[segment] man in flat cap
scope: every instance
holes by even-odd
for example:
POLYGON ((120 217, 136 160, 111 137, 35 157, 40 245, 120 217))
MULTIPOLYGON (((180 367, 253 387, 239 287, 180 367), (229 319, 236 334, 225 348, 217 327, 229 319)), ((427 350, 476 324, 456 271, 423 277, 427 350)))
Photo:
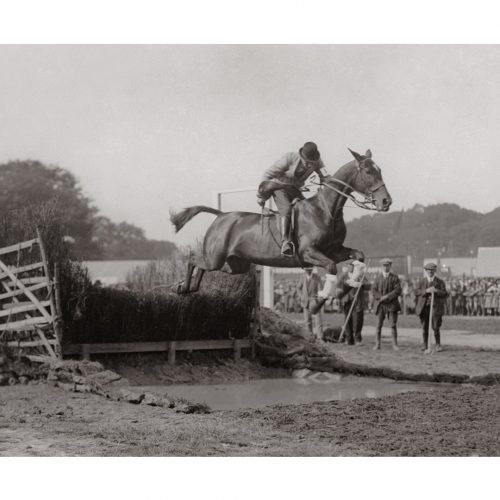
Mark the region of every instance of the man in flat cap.
POLYGON ((400 306, 398 298, 401 294, 401 286, 399 277, 391 271, 392 264, 392 260, 388 258, 384 258, 380 262, 382 266, 382 272, 377 275, 373 284, 372 289, 374 300, 375 313, 378 319, 376 330, 376 342, 373 350, 381 350, 381 333, 383 324, 386 317, 389 319, 392 335, 392 348, 399 351, 397 340, 397 323, 398 313, 400 310, 400 306))
POLYGON ((440 328, 442 324, 442 317, 444 313, 445 301, 448 295, 444 281, 436 276, 437 265, 434 263, 427 263, 424 267, 425 277, 419 281, 416 287, 415 292, 417 298, 416 313, 419 316, 423 331, 423 343, 422 350, 427 352, 430 321, 430 310, 432 298, 432 294, 434 295, 432 315, 432 328, 434 332, 436 347, 436 351, 441 351, 440 328))
POLYGON ((312 142, 306 142, 298 152, 291 152, 286 154, 269 168, 264 174, 258 190, 257 198, 259 205, 263 206, 268 198, 272 195, 279 211, 281 219, 281 231, 282 241, 281 254, 288 257, 294 257, 294 248, 290 236, 292 204, 294 199, 305 199, 300 190, 311 175, 315 173, 322 179, 326 171, 316 144, 312 142))

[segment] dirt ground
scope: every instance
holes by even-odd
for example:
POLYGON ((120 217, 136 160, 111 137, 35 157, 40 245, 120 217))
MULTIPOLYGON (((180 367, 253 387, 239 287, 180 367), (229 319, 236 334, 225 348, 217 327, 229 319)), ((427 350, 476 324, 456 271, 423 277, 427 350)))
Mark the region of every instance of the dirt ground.
POLYGON ((408 393, 383 398, 295 405, 270 406, 263 409, 214 412, 203 415, 180 414, 168 409, 113 401, 94 394, 69 393, 46 384, 30 386, 14 386, 1 388, 0 415, 0 456, 316 456, 500 456, 500 386, 455 386, 446 391, 408 393))
MULTIPOLYGON (((425 357, 418 348, 419 339, 408 337, 401 342, 401 351, 391 351, 388 337, 384 337, 383 350, 374 352, 370 343, 357 347, 328 343, 325 349, 347 361, 367 366, 390 367, 406 373, 444 373, 474 376, 493 373, 492 385, 455 384, 438 391, 411 392, 387 397, 295 405, 278 405, 257 409, 247 409, 196 414, 177 413, 175 409, 112 400, 96 394, 69 392, 46 383, 0 387, 0 456, 367 456, 500 456, 500 386, 498 382, 500 351, 448 345, 443 352, 425 357)), ((117 370, 133 384, 159 384, 240 382, 248 379, 285 376, 286 372, 279 368, 266 368, 247 359, 237 363, 218 357, 205 363, 195 358, 185 360, 177 366, 168 367, 161 358, 153 360, 135 356, 124 364, 110 358, 99 359, 107 368, 117 370)))
POLYGON ((328 347, 330 351, 346 361, 374 367, 384 367, 402 371, 409 374, 430 373, 443 373, 457 375, 466 375, 474 377, 500 373, 500 351, 477 349, 458 346, 446 346, 442 352, 426 355, 420 351, 416 342, 408 340, 399 341, 399 352, 393 352, 389 338, 382 338, 382 349, 378 351, 372 351, 373 343, 366 340, 364 345, 355 347, 344 344, 332 344, 328 347))
MULTIPOLYGON (((375 316, 371 314, 366 314, 363 335, 364 346, 351 346, 344 344, 327 344, 329 351, 346 361, 372 367, 384 367, 402 371, 409 374, 428 373, 442 373, 475 377, 500 373, 500 351, 497 347, 500 330, 500 317, 476 317, 472 318, 452 317, 445 317, 442 335, 443 351, 429 355, 424 355, 420 349, 422 343, 418 320, 415 316, 399 316, 398 320, 399 338, 398 342, 400 350, 396 352, 392 351, 390 330, 385 326, 382 331, 382 350, 373 351, 375 340, 374 332, 375 316)), ((338 327, 342 325, 343 315, 337 314, 323 314, 323 323, 325 327, 338 327)), ((287 315, 300 324, 302 319, 299 314, 287 315)))

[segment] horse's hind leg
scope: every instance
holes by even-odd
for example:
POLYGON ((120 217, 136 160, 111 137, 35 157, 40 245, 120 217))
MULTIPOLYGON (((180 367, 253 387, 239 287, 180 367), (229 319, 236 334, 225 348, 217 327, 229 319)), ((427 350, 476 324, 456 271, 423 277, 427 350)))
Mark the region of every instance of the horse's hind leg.
POLYGON ((192 292, 196 292, 198 291, 203 277, 205 272, 205 269, 198 267, 196 267, 196 274, 193 287, 190 291, 192 292))
POLYGON ((204 260, 203 256, 197 256, 196 258, 193 252, 190 256, 185 279, 178 287, 177 292, 179 294, 185 294, 194 292, 198 291, 203 277, 206 270, 206 264, 204 260))
POLYGON ((191 281, 193 276, 193 272, 195 268, 195 267, 194 263, 190 262, 189 263, 187 269, 186 276, 185 280, 181 283, 179 285, 177 289, 177 293, 180 294, 185 294, 190 292, 191 281))

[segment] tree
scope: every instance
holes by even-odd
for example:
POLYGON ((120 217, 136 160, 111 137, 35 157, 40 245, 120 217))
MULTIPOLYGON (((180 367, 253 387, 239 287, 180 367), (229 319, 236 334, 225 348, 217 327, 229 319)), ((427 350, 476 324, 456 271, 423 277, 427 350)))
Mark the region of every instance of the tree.
POLYGON ((99 255, 99 250, 93 239, 94 228, 98 211, 92 204, 90 199, 84 195, 82 189, 74 175, 70 172, 57 166, 47 166, 38 161, 27 160, 23 161, 17 160, 0 165, 0 211, 4 212, 37 206, 52 200, 56 199, 64 215, 63 223, 65 232, 75 240, 74 253, 81 258, 90 255, 99 255))
POLYGON ((145 237, 144 230, 129 223, 123 222, 117 224, 112 222, 109 218, 101 216, 97 222, 94 236, 94 240, 102 252, 102 258, 107 260, 116 259, 150 259, 167 258, 171 257, 176 250, 176 244, 166 241, 149 240, 145 237))
POLYGON ((126 222, 114 223, 109 219, 100 215, 98 210, 84 193, 76 177, 70 172, 57 166, 47 166, 38 161, 17 161, 0 164, 0 214, 15 210, 37 207, 49 201, 57 200, 58 212, 62 214, 62 223, 65 234, 73 238, 72 252, 74 256, 87 260, 104 259, 144 259, 169 258, 176 250, 175 244, 167 241, 148 240, 142 229, 126 222))

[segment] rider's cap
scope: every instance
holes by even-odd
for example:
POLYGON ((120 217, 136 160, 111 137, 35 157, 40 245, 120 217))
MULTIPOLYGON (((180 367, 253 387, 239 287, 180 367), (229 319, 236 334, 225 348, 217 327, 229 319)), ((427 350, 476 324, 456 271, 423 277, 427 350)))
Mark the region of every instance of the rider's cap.
POLYGON ((380 262, 382 265, 387 264, 392 264, 392 260, 388 258, 382 258, 380 262))
POLYGON ((318 161, 320 157, 320 154, 317 148, 317 145, 313 142, 306 142, 302 148, 300 148, 299 153, 302 158, 307 161, 318 161))
POLYGON ((431 263, 427 263, 424 267, 425 270, 435 270, 437 269, 437 265, 435 263, 429 262, 431 263))

